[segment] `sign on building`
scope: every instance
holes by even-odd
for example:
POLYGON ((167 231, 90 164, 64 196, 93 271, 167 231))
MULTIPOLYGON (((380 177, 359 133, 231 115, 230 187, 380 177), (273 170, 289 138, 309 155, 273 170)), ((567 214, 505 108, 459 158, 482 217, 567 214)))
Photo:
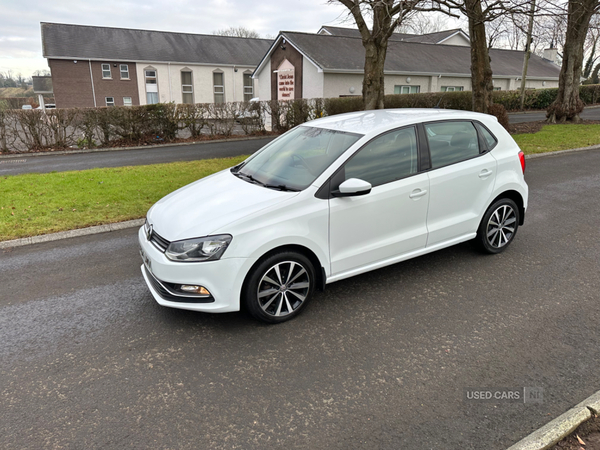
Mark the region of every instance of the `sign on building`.
POLYGON ((293 65, 285 58, 279 67, 277 73, 277 82, 278 100, 290 100, 294 99, 295 77, 295 69, 293 65))

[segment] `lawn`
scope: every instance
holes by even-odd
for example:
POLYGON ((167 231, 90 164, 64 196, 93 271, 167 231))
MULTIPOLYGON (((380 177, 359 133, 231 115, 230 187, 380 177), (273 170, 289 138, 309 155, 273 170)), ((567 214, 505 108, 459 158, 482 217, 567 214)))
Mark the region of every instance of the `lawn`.
POLYGON ((144 166, 140 166, 42 174, 30 174, 14 176, 0 177, 0 241, 140 218, 144 217, 148 209, 159 199, 178 188, 216 172, 232 166, 246 158, 237 157, 144 166))
POLYGON ((549 152, 568 149, 585 147, 600 144, 600 124, 558 124, 556 125, 546 125, 538 132, 534 133, 513 135, 513 137, 525 154, 529 154, 549 152))

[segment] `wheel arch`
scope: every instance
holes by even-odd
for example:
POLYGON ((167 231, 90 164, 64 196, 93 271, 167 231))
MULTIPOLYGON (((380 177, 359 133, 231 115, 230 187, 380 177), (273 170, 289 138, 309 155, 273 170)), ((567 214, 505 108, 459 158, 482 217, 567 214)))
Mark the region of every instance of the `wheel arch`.
POLYGON ((497 201, 504 198, 508 198, 514 201, 519 209, 519 226, 523 225, 525 216, 524 200, 522 196, 518 191, 514 190, 508 190, 503 192, 498 195, 489 203, 488 208, 492 205, 497 201))
POLYGON ((307 257, 312 264, 315 272, 316 280, 316 285, 322 292, 325 288, 326 280, 326 274, 325 269, 318 257, 311 249, 305 246, 297 244, 285 244, 272 248, 257 259, 247 272, 242 283, 242 292, 240 292, 240 297, 243 291, 246 287, 251 274, 262 261, 274 254, 287 251, 297 252, 307 257))

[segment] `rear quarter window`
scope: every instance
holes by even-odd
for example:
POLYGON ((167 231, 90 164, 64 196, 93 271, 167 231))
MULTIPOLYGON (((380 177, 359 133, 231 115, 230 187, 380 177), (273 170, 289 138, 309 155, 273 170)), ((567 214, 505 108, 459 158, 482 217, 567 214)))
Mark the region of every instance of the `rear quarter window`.
POLYGON ((490 131, 488 131, 485 127, 478 123, 476 123, 476 126, 479 131, 481 135, 484 139, 487 145, 487 150, 491 150, 495 147, 498 142, 494 135, 492 135, 490 131))

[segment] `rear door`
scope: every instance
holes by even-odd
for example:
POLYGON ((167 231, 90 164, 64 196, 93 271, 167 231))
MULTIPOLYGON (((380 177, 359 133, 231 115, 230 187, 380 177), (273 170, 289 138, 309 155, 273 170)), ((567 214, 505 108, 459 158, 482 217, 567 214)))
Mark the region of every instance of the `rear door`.
POLYGON ((427 123, 423 124, 429 147, 431 164, 431 169, 428 173, 430 184, 430 194, 427 227, 429 232, 427 247, 462 237, 468 234, 476 232, 483 212, 491 200, 497 169, 497 162, 488 151, 484 141, 478 134, 473 122, 455 120, 427 123))

